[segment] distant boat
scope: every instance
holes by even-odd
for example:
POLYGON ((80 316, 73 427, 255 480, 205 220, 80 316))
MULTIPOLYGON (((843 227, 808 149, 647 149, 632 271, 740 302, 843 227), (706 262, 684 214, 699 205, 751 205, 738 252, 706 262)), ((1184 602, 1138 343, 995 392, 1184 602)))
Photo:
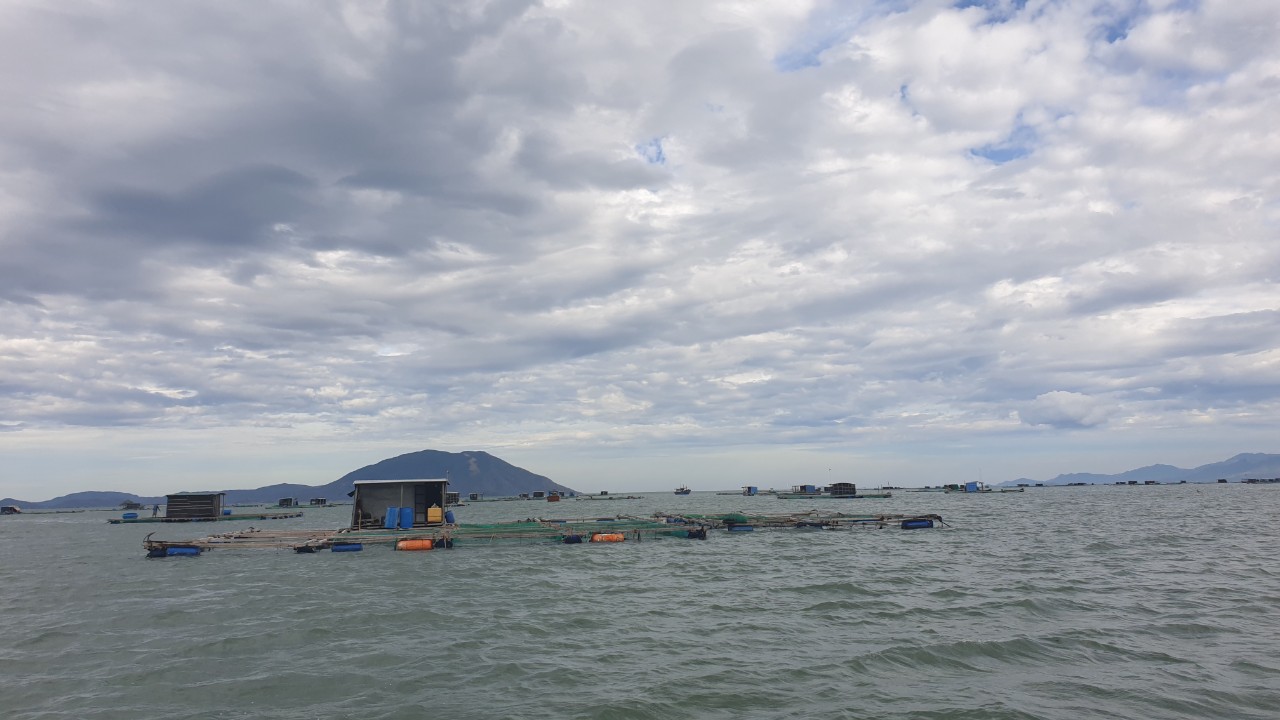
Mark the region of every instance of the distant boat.
POLYGON ((15 505, 6 505, 4 506, 0 506, 0 515, 14 515, 22 513, 21 509, 15 505))
POLYGON ((988 487, 983 483, 979 481, 971 481, 963 484, 947 484, 943 486, 946 493, 976 494, 989 493, 993 492, 993 489, 988 487))
POLYGON ((691 494, 691 489, 683 485, 675 489, 674 494, 679 495, 687 495, 691 494))

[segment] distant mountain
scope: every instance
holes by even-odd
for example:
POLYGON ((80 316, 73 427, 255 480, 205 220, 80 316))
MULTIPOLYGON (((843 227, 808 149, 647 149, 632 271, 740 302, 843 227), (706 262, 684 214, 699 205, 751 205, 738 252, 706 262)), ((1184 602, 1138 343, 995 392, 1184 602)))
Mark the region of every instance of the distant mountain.
POLYGON ((539 490, 555 490, 563 492, 576 492, 543 476, 512 465, 486 452, 476 451, 453 453, 431 450, 425 450, 395 457, 358 469, 327 485, 317 488, 330 498, 343 497, 353 489, 355 480, 379 480, 447 477, 450 482, 449 490, 466 495, 475 491, 491 497, 512 496, 539 490))
MULTIPOLYGON (((545 477, 512 465, 482 450, 453 453, 431 450, 424 450, 391 458, 357 469, 330 483, 319 486, 295 484, 279 484, 244 490, 224 490, 226 504, 273 503, 282 498, 296 498, 304 503, 312 498, 324 497, 332 502, 345 501, 356 480, 375 480, 445 478, 450 480, 450 490, 460 492, 464 496, 475 491, 490 497, 512 496, 535 491, 576 492, 545 477)), ((17 505, 25 509, 92 508, 115 508, 127 500, 145 504, 164 503, 165 497, 145 497, 119 492, 79 492, 45 501, 35 502, 6 498, 0 501, 4 505, 17 505)), ((190 488, 175 488, 174 492, 202 491, 190 488)))
POLYGON ((1003 486, 1011 486, 1021 483, 1029 484, 1042 482, 1046 485, 1064 485, 1072 483, 1101 484, 1135 481, 1141 483, 1149 480, 1162 483, 1195 482, 1215 482, 1220 479, 1236 482, 1249 478, 1269 478, 1280 477, 1280 454, 1244 453, 1223 461, 1188 469, 1158 464, 1135 469, 1112 475, 1088 473, 1063 474, 1046 481, 1038 481, 1024 478, 999 484, 1003 486))
POLYGON ((144 504, 165 503, 165 498, 148 497, 138 496, 130 493, 85 491, 71 494, 42 502, 29 502, 5 498, 0 501, 0 505, 16 505, 25 509, 102 508, 115 508, 127 501, 138 502, 144 504))

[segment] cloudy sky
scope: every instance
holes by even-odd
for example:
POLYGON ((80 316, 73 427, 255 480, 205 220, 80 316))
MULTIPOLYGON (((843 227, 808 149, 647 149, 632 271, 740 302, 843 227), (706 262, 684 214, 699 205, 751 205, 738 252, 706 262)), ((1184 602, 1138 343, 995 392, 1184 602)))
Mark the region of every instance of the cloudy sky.
POLYGON ((580 490, 786 486, 807 476, 872 486, 1120 471, 1159 462, 1191 467, 1245 452, 1280 452, 1280 6, 1273 0, 1042 0, 830 2, 324 2, 152 2, 7 0, 0 16, 0 494, 35 500, 91 488, 151 493, 330 481, 365 464, 420 449, 485 451, 580 490))

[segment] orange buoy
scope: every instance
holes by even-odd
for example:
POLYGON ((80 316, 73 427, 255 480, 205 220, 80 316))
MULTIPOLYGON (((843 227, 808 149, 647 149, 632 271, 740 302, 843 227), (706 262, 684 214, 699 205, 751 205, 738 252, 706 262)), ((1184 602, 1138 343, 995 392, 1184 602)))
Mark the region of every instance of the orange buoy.
POLYGON ((433 549, 435 542, 431 539, 402 539, 397 541, 395 549, 399 551, 424 551, 433 549))
POLYGON ((625 539, 625 533, 610 533, 598 532, 591 535, 591 542, 623 542, 625 539))

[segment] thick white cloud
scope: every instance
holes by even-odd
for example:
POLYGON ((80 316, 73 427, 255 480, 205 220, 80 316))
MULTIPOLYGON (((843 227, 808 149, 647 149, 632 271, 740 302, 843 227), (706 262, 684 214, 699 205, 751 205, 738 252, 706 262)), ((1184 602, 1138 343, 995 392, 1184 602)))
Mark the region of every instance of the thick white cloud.
POLYGON ((159 9, 95 3, 8 3, 0 14, 0 356, 0 446, 12 468, 0 494, 40 494, 21 478, 39 475, 66 492, 100 484, 164 492, 186 458, 200 486, 329 480, 357 465, 424 447, 489 450, 570 484, 593 485, 603 458, 626 458, 615 488, 739 452, 744 472, 840 463, 870 484, 939 481, 958 458, 1013 477, 1101 469, 1083 449, 1104 453, 1112 471, 1155 462, 1203 463, 1263 447, 1276 432, 1280 178, 1278 5, 1265 1, 1172 3, 1067 1, 1014 3, 650 3, 625 7, 573 2, 187 4, 159 9))
POLYGON ((1096 426, 1105 422, 1111 414, 1103 403, 1097 399, 1083 394, 1063 391, 1053 391, 1038 396, 1019 413, 1022 421, 1030 425, 1044 425, 1067 428, 1096 426))

